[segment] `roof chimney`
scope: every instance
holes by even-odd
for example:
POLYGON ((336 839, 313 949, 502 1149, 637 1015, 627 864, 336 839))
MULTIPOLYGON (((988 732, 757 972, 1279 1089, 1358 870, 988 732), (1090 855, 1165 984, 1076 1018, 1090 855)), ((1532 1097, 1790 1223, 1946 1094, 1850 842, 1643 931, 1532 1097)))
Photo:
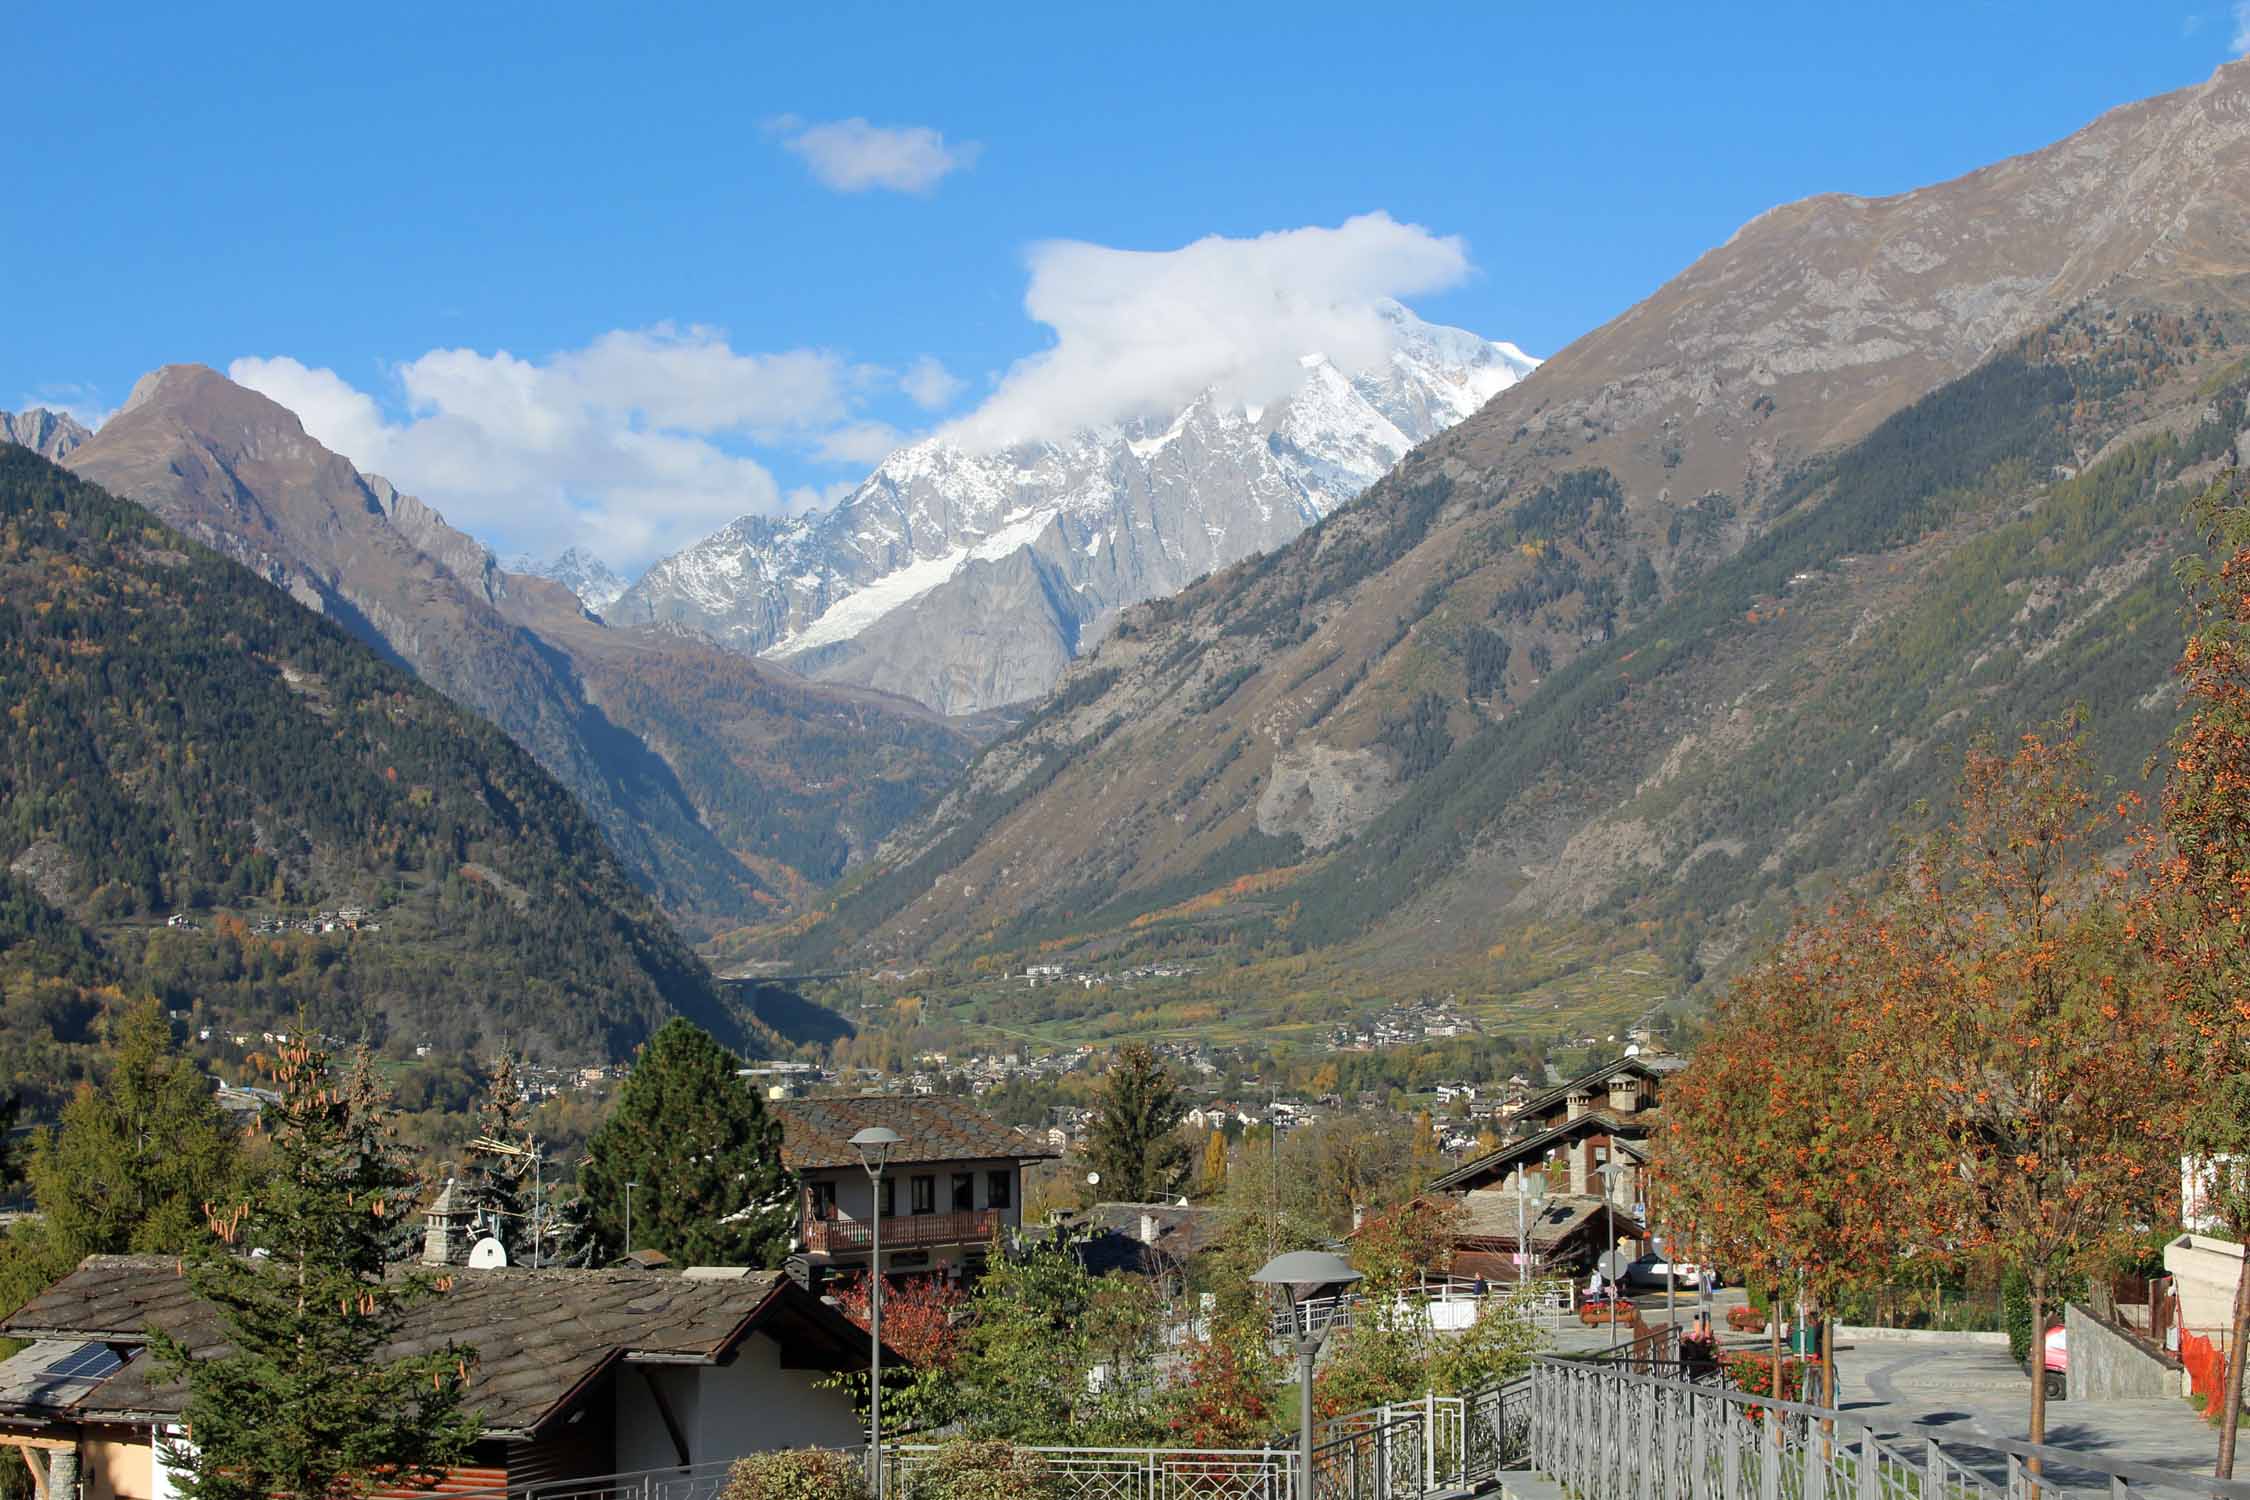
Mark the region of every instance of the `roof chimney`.
POLYGON ((456 1205, 456 1182, 450 1176, 426 1210, 424 1246, 421 1259, 424 1265, 443 1266, 455 1263, 453 1233, 458 1212, 456 1205))
POLYGON ((1157 1243, 1160 1232, 1159 1222, 1152 1212, 1143 1211, 1139 1217, 1139 1239, 1144 1245, 1153 1246, 1157 1243))

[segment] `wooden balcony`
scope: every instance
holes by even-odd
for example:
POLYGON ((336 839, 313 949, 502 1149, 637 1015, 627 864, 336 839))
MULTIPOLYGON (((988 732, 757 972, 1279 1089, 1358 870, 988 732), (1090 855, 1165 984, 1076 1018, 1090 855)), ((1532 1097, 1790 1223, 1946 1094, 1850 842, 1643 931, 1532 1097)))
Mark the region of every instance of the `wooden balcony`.
MULTIPOLYGON (((884 1217, 881 1236, 883 1251, 922 1249, 950 1245, 986 1244, 1006 1220, 1006 1210, 958 1211, 884 1217)), ((871 1248, 871 1223, 839 1218, 813 1221, 806 1224, 805 1250, 815 1254, 868 1254, 871 1248)))

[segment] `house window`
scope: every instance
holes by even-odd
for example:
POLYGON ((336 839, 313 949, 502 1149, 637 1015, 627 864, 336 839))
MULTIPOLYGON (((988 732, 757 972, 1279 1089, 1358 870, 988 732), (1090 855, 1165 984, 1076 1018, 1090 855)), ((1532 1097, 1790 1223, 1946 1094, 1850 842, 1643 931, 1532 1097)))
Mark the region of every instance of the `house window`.
POLYGON ((973 1212, 975 1207, 974 1198, 974 1175, 970 1173, 954 1173, 951 1182, 951 1208, 957 1212, 973 1212))
POLYGON ((837 1189, 834 1180, 817 1180, 810 1184, 812 1219, 821 1222, 833 1221, 837 1215, 837 1189))
POLYGON ((914 1216, 935 1213, 936 1178, 929 1175, 919 1175, 911 1178, 911 1212, 914 1216))
POLYGON ((1005 1209, 1012 1206, 1013 1175, 1005 1169, 987 1172, 987 1191, 988 1207, 994 1209, 1005 1209))
POLYGON ((887 1176, 881 1179, 879 1214, 883 1217, 896 1217, 896 1178, 887 1176))

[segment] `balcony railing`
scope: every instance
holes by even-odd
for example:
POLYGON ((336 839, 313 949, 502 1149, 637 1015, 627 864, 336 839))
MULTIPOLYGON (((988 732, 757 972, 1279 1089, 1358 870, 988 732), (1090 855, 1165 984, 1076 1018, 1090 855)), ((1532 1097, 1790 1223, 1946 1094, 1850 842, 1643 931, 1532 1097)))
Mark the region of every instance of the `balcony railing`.
MULTIPOLYGON (((949 1245, 982 1244, 990 1240, 1005 1221, 1005 1210, 958 1211, 913 1215, 886 1216, 882 1220, 881 1240, 885 1251, 915 1249, 949 1245)), ((830 1254, 867 1253, 871 1247, 872 1225, 866 1220, 836 1219, 814 1220, 806 1226, 805 1244, 808 1252, 830 1254)))

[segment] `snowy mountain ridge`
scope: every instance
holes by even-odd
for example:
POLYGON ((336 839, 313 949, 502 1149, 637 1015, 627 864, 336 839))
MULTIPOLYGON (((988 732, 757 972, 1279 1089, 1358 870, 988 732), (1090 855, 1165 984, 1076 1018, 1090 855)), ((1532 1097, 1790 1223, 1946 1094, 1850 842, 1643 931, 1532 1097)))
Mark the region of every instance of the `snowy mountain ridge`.
POLYGON ((577 547, 571 547, 543 563, 526 554, 518 556, 506 565, 506 572, 545 578, 562 584, 572 590, 589 611, 597 615, 604 614, 627 590, 627 582, 598 557, 577 547))
POLYGON ((1208 390, 1173 415, 1078 432, 1067 439, 976 454, 936 436, 894 450, 853 494, 832 508, 784 520, 749 516, 654 566, 606 612, 619 622, 675 623, 737 650, 781 659, 810 676, 898 691, 948 713, 974 712, 1040 695, 1123 606, 1175 591, 1200 576, 1288 540, 1359 493, 1419 443, 1456 424, 1538 365, 1515 346, 1422 322, 1398 304, 1386 305, 1395 343, 1387 365, 1355 374, 1308 353, 1300 385, 1263 409, 1225 403, 1208 390))

